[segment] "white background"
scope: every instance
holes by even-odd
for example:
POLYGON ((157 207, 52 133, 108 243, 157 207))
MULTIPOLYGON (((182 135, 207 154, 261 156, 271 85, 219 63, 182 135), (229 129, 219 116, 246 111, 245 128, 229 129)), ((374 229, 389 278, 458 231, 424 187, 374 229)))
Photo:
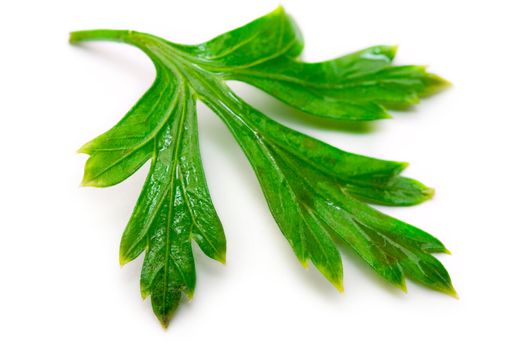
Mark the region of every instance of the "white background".
POLYGON ((182 305, 166 332, 156 320, 148 302, 139 298, 140 259, 120 269, 118 262, 119 239, 144 180, 146 167, 117 187, 101 189, 79 187, 86 156, 74 154, 78 147, 116 123, 149 86, 155 76, 151 63, 136 49, 117 44, 96 43, 80 48, 67 45, 69 30, 103 28, 132 29, 149 32, 177 42, 197 43, 252 20, 274 9, 279 1, 90 1, 4 1, 0 6, 0 207, 0 348, 5 349, 274 349, 453 349, 478 348, 524 349, 523 320, 525 309, 524 155, 525 23, 520 1, 298 1, 280 1, 302 28, 306 40, 305 60, 322 60, 376 44, 399 44, 398 63, 428 64, 430 69, 455 83, 453 88, 420 104, 412 112, 394 113, 395 119, 375 123, 367 134, 337 129, 337 124, 302 117, 263 93, 242 84, 231 84, 245 99, 279 121, 349 151, 412 163, 406 174, 438 189, 434 200, 413 208, 388 208, 383 210, 439 236, 454 255, 439 257, 452 276, 460 301, 409 283, 407 295, 386 285, 353 256, 344 256, 346 293, 340 294, 313 269, 303 270, 273 221, 250 166, 222 123, 201 105, 199 118, 202 154, 211 194, 228 236, 228 262, 225 267, 196 252, 198 283, 193 301, 182 305))

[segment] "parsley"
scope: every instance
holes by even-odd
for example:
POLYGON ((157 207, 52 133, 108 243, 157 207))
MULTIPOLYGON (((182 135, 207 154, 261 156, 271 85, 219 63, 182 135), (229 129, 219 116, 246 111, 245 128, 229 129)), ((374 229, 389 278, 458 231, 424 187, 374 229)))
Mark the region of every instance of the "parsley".
POLYGON ((151 158, 151 166, 147 179, 121 241, 120 262, 125 264, 145 252, 145 259, 141 275, 141 292, 143 297, 151 296, 153 309, 163 326, 167 326, 184 294, 191 299, 195 287, 196 277, 191 241, 195 241, 206 255, 221 262, 225 262, 226 242, 222 226, 213 206, 200 159, 195 105, 198 98, 212 109, 227 126, 248 158, 257 176, 273 216, 300 262, 305 265, 310 261, 339 290, 343 290, 342 260, 336 244, 349 245, 378 275, 405 291, 405 277, 437 291, 455 295, 448 273, 439 261, 430 254, 448 252, 441 242, 424 231, 381 213, 366 203, 396 206, 414 205, 431 198, 433 191, 417 181, 399 175, 408 164, 371 158, 346 152, 284 126, 266 116, 242 100, 224 82, 228 80, 240 80, 255 86, 300 110, 321 117, 345 120, 366 121, 390 117, 386 109, 404 109, 448 85, 446 81, 418 66, 392 66, 396 47, 376 46, 332 60, 318 63, 305 63, 298 58, 303 48, 302 37, 295 24, 281 8, 246 25, 198 45, 176 44, 149 34, 124 30, 91 30, 71 33, 71 44, 95 39, 122 42, 138 47, 153 60, 157 75, 151 87, 116 126, 83 146, 80 151, 90 156, 86 164, 83 185, 101 187, 114 185, 126 179, 151 158))

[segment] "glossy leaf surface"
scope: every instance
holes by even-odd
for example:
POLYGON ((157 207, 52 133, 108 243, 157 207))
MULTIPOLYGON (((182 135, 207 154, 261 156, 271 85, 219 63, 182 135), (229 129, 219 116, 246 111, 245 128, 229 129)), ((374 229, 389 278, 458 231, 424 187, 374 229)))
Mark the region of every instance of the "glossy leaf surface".
POLYGON ((448 252, 441 242, 426 232, 381 213, 366 203, 399 206, 415 205, 431 197, 433 191, 417 181, 400 176, 407 163, 381 160, 346 152, 284 126, 266 116, 239 98, 224 82, 231 79, 241 80, 258 87, 297 108, 317 116, 353 120, 369 120, 387 117, 386 108, 405 108, 445 86, 446 82, 418 66, 391 66, 395 48, 377 46, 333 60, 319 63, 304 63, 297 58, 303 47, 302 37, 292 19, 281 8, 244 26, 198 45, 180 45, 148 34, 130 31, 100 30, 73 32, 70 41, 108 40, 124 42, 140 48, 152 59, 157 71, 156 81, 139 101, 115 127, 83 146, 80 151, 90 155, 86 165, 83 184, 100 187, 117 184, 131 175, 151 158, 150 172, 121 241, 120 257, 122 265, 146 252, 141 277, 142 297, 151 296, 153 310, 163 325, 167 326, 183 295, 191 298, 195 287, 196 277, 191 241, 195 241, 206 255, 221 262, 225 262, 226 240, 207 188, 199 151, 195 104, 198 98, 211 108, 226 125, 246 155, 257 176, 273 217, 301 263, 305 265, 310 261, 338 290, 343 290, 343 273, 339 244, 347 245, 379 275, 401 289, 405 289, 405 277, 435 290, 455 294, 447 271, 432 254, 448 252))

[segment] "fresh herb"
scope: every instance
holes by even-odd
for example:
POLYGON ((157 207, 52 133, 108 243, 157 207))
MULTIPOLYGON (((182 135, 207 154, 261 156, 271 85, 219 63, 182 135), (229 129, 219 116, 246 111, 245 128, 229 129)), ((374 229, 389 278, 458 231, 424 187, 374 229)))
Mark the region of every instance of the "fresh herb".
POLYGON ((417 103, 419 99, 442 89, 448 83, 419 66, 392 66, 396 47, 376 46, 332 60, 318 63, 306 63, 297 58, 303 49, 303 40, 295 24, 281 7, 273 12, 246 25, 198 45, 176 44, 149 34, 125 30, 91 30, 70 33, 72 44, 96 39, 123 42, 137 47, 149 56, 155 65, 157 76, 152 86, 116 126, 83 146, 80 151, 89 155, 83 181, 86 186, 104 187, 114 185, 126 179, 151 158, 151 166, 147 179, 121 241, 120 262, 124 264, 146 252, 141 278, 142 297, 151 296, 153 309, 163 326, 167 326, 184 294, 191 299, 195 286, 196 277, 191 241, 195 240, 206 256, 221 262, 225 262, 226 242, 222 226, 211 201, 200 159, 195 105, 198 98, 212 109, 227 126, 248 158, 257 176, 273 216, 300 262, 306 266, 309 260, 338 290, 343 291, 343 268, 337 244, 350 246, 377 274, 405 291, 405 277, 437 291, 455 295, 448 273, 439 261, 430 254, 448 252, 441 242, 424 231, 381 213, 366 203, 396 206, 414 205, 429 199, 434 192, 417 181, 399 175, 408 164, 371 158, 346 152, 284 126, 266 116, 242 100, 224 82, 228 80, 240 80, 255 86, 296 108, 313 115, 341 120, 366 121, 390 117, 386 109, 402 109, 417 103))

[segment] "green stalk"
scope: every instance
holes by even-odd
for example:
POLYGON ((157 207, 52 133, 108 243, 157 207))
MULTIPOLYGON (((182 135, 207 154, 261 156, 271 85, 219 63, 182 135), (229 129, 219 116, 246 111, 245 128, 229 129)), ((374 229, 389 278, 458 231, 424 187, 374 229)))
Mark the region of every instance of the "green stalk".
POLYGON ((80 42, 91 41, 98 41, 105 40, 119 42, 129 42, 131 37, 138 32, 127 30, 118 30, 101 29, 97 30, 89 30, 75 31, 70 33, 69 43, 75 44, 80 42))

